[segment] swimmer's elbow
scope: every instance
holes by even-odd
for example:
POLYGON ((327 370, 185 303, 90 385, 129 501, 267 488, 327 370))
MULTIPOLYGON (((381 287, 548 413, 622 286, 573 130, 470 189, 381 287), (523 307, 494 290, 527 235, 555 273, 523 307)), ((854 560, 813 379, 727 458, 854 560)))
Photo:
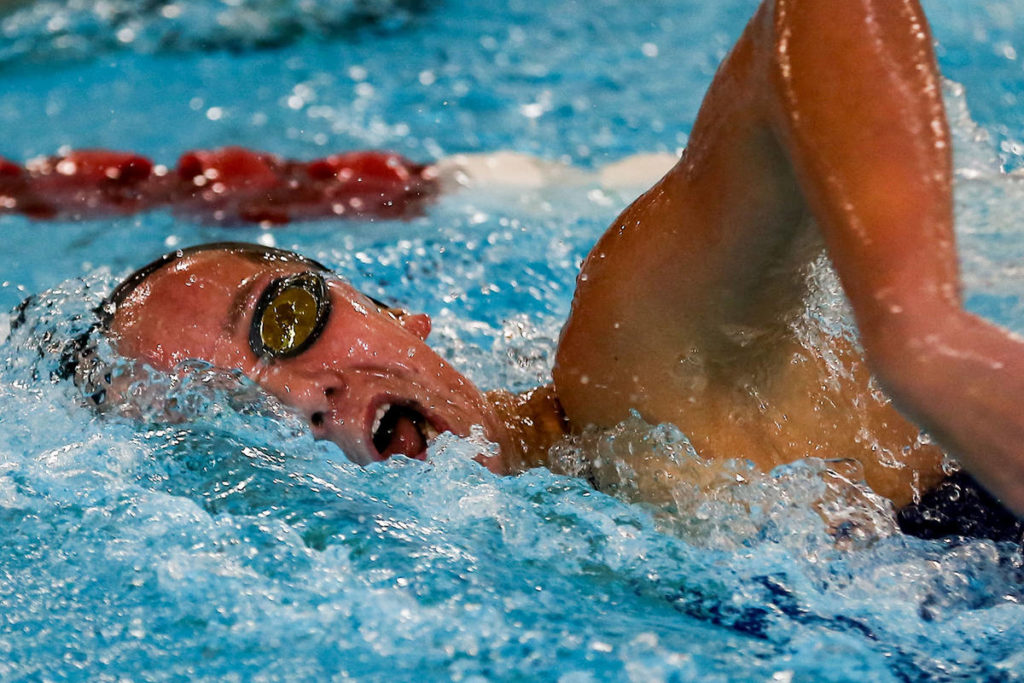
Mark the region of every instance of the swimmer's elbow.
POLYGON ((932 435, 948 452, 959 460, 985 487, 1019 515, 1024 514, 1024 413, 1019 409, 1024 400, 1024 340, 974 315, 950 306, 917 313, 906 317, 896 316, 862 325, 862 337, 873 372, 897 407, 932 435))
POLYGON ((999 362, 985 337, 988 329, 996 328, 953 305, 944 305, 887 314, 861 326, 861 336, 872 373, 898 408, 926 430, 938 433, 945 432, 956 406, 971 403, 980 394, 986 393, 985 383, 999 362))
POLYGON ((858 319, 866 355, 874 375, 896 398, 904 394, 912 395, 926 389, 925 385, 941 380, 943 365, 934 362, 951 343, 951 335, 963 327, 964 312, 958 307, 950 305, 907 310, 896 305, 865 320, 858 319))

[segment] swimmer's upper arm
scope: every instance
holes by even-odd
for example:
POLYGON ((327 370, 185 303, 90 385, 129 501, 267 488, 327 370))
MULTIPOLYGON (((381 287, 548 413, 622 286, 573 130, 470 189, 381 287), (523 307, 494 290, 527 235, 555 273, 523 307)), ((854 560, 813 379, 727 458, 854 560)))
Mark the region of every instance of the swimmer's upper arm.
POLYGON ((722 405, 718 394, 728 382, 721 375, 755 374, 773 345, 743 337, 749 332, 772 326, 799 303, 801 289, 786 264, 791 257, 789 247, 800 228, 805 209, 792 169, 769 124, 765 106, 765 54, 759 38, 766 14, 763 7, 718 71, 703 102, 683 157, 667 175, 619 216, 591 252, 582 269, 570 317, 561 336, 554 373, 558 394, 573 424, 615 424, 635 408, 651 422, 673 422, 696 433, 722 405), (708 415, 697 416, 697 409, 707 409, 708 415))
POLYGON ((989 489, 1020 513, 1024 508, 1024 344, 1010 334, 962 310, 953 228, 951 143, 941 97, 941 84, 924 15, 916 0, 847 0, 838 4, 807 0, 778 0, 774 9, 774 121, 792 162, 804 197, 820 227, 855 314, 870 364, 898 405, 941 440, 989 489))

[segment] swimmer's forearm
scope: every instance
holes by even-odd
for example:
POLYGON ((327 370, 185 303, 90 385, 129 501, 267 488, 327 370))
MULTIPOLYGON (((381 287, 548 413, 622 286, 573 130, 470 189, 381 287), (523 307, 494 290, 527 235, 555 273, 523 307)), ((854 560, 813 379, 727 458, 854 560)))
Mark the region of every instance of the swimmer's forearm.
POLYGON ((988 489, 1019 515, 1024 515, 1024 340, 959 308, 934 306, 892 315, 863 332, 870 359, 879 377, 901 409, 910 414, 961 462, 988 489))

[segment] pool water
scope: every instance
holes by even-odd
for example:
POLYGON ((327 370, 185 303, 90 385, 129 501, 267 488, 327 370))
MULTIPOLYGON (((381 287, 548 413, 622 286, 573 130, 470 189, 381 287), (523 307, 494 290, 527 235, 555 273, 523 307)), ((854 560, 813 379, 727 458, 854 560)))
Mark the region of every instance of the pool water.
MULTIPOLYGON (((178 382, 159 377, 139 407, 150 421, 96 415, 69 382, 51 382, 62 343, 91 322, 90 310, 124 273, 175 247, 230 238, 294 248, 335 268, 367 293, 434 316, 433 345, 484 388, 527 389, 545 380, 581 258, 631 195, 586 179, 542 188, 452 193, 409 222, 320 221, 274 229, 209 227, 163 212, 76 224, 0 216, 7 256, 0 270, 0 310, 9 311, 31 293, 22 325, 0 312, 0 680, 308 679, 481 680, 1020 680, 1024 675, 1024 559, 1018 544, 964 539, 925 541, 897 533, 890 508, 854 484, 825 476, 822 461, 808 460, 760 476, 733 462, 710 493, 678 489, 669 508, 633 501, 628 459, 615 457, 639 440, 686 460, 687 440, 675 430, 628 421, 603 441, 624 482, 610 496, 544 470, 497 479, 470 459, 486 443, 442 435, 427 464, 399 459, 365 468, 354 466, 331 444, 314 442, 295 418, 236 378, 198 365, 178 382), (831 522, 848 530, 839 542, 810 503, 825 497, 831 522), (180 424, 158 420, 167 400, 191 419, 180 424)), ((186 149, 241 144, 304 160, 351 148, 384 147, 420 160, 512 149, 594 172, 630 154, 681 149, 711 75, 756 5, 752 0, 428 2, 213 0, 161 5, 64 1, 22 7, 0 21, 0 155, 20 161, 67 146, 130 149, 169 165, 186 149)), ((1023 1, 933 0, 924 4, 934 24, 956 141, 958 232, 969 308, 1024 333, 1024 176, 1023 1)), ((833 274, 820 262, 808 315, 830 330, 850 327, 833 274)))

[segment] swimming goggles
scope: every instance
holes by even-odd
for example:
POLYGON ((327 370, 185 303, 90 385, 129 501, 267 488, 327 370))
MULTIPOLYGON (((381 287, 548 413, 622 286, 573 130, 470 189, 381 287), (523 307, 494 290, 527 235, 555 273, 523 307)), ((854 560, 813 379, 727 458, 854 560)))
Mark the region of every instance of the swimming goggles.
POLYGON ((330 311, 330 300, 324 278, 317 272, 306 272, 274 280, 264 291, 256 305, 249 336, 250 347, 258 357, 286 358, 298 355, 315 342, 325 327, 330 311))

